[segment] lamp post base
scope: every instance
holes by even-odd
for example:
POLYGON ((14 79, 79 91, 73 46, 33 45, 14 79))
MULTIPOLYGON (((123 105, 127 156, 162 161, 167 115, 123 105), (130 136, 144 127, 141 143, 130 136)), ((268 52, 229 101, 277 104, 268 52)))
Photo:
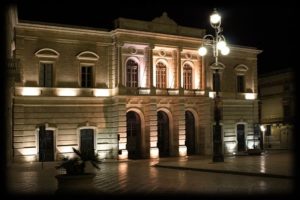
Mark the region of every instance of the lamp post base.
POLYGON ((213 155, 213 162, 224 162, 224 156, 222 155, 213 155))

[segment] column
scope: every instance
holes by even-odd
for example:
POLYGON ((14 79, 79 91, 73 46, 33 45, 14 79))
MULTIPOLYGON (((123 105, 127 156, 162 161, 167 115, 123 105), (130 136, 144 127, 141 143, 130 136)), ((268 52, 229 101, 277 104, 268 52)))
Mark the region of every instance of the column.
POLYGON ((154 81, 154 75, 153 58, 153 53, 154 45, 152 44, 150 44, 148 48, 148 63, 147 63, 149 67, 148 66, 147 75, 149 72, 149 78, 148 82, 150 87, 150 93, 151 95, 155 95, 156 94, 154 82, 153 79, 154 81))
POLYGON ((149 105, 149 112, 148 110, 150 128, 150 158, 158 158, 159 156, 159 150, 157 146, 158 137, 157 128, 157 103, 155 98, 152 98, 149 105))
POLYGON ((181 84, 182 80, 182 76, 181 73, 182 75, 181 68, 182 68, 181 63, 181 57, 182 47, 178 47, 177 50, 177 74, 178 72, 177 77, 177 87, 179 90, 179 95, 184 95, 184 91, 182 86, 181 84))
POLYGON ((118 137, 119 141, 118 142, 119 152, 118 159, 128 159, 128 152, 126 147, 127 145, 127 130, 126 111, 126 99, 124 98, 119 98, 116 103, 117 110, 116 108, 116 110, 118 114, 117 117, 117 131, 119 135, 118 137))

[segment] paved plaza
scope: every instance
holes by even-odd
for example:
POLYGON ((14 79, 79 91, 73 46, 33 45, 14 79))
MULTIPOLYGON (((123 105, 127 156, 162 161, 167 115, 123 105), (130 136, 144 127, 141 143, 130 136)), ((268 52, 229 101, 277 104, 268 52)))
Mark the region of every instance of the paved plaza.
MULTIPOLYGON (((288 195, 294 193, 294 157, 292 152, 282 151, 266 152, 259 156, 237 156, 225 157, 225 161, 221 163, 213 163, 210 156, 193 156, 182 158, 174 157, 151 160, 150 159, 122 161, 106 160, 100 165, 100 170, 93 169, 90 165, 87 171, 93 171, 97 173, 94 179, 94 187, 92 194, 121 195, 133 194, 142 195, 181 195, 185 194, 192 195, 273 195, 288 195)), ((54 175, 62 173, 54 168, 58 162, 51 162, 43 163, 35 162, 33 163, 15 163, 9 164, 6 172, 7 178, 7 191, 10 195, 43 194, 48 195, 57 194, 57 183, 54 175)))

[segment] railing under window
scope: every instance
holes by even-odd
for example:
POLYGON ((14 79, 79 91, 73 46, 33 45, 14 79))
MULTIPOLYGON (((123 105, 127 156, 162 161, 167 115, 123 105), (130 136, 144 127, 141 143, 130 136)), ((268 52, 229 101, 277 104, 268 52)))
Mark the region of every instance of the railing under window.
POLYGON ((20 60, 18 59, 7 59, 7 65, 9 74, 10 73, 17 73, 21 70, 19 70, 19 66, 20 60))

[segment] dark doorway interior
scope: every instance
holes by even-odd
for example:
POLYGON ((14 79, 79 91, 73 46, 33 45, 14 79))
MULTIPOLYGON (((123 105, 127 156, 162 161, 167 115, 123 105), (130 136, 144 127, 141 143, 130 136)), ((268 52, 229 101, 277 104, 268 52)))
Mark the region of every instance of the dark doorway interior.
POLYGON ((94 152, 94 130, 92 129, 81 129, 80 132, 80 149, 81 153, 84 153, 89 154, 89 153, 93 154, 94 152))
POLYGON ((169 145, 169 121, 168 117, 166 113, 162 111, 159 111, 157 115, 158 125, 158 143, 157 145, 159 149, 159 157, 165 157, 170 156, 169 145))
POLYGON ((127 142, 128 158, 131 159, 137 159, 142 157, 141 152, 141 121, 139 115, 135 112, 131 111, 126 114, 127 122, 127 142))
POLYGON ((237 136, 238 148, 238 152, 245 151, 245 125, 241 124, 238 124, 237 127, 237 136))
POLYGON ((192 155, 195 154, 196 150, 195 145, 196 141, 195 134, 195 120, 194 116, 191 111, 186 111, 185 114, 185 121, 186 135, 186 139, 185 144, 187 148, 187 153, 188 155, 192 155))
POLYGON ((41 126, 39 132, 39 160, 40 162, 49 161, 54 161, 54 131, 50 130, 45 130, 45 126, 41 126))

